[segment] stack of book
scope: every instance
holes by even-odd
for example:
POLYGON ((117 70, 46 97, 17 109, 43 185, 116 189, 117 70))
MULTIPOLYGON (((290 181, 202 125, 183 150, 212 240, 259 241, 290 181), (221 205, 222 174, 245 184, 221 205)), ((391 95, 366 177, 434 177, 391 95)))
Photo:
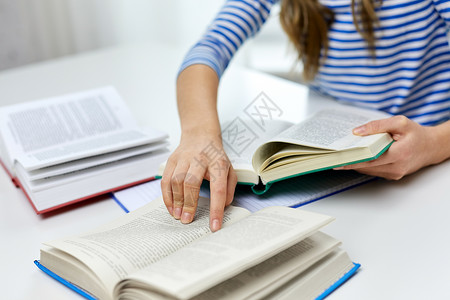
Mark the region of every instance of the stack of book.
POLYGON ((151 128, 140 128, 117 91, 110 86, 83 92, 29 102, 0 108, 0 162, 17 186, 23 190, 37 213, 44 213, 69 204, 150 180, 156 175, 158 167, 169 156, 167 133, 151 128))

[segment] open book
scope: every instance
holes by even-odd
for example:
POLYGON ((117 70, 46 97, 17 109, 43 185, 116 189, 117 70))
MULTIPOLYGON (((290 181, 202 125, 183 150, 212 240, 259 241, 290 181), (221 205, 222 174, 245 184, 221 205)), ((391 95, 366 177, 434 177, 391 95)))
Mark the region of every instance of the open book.
POLYGON ((113 87, 106 87, 93 90, 52 98, 33 101, 0 108, 0 161, 16 185, 22 188, 37 213, 41 213, 88 198, 149 180, 155 176, 159 165, 168 158, 167 141, 167 134, 155 129, 140 129, 125 104, 113 87))
POLYGON ((223 228, 214 234, 209 231, 209 199, 200 198, 196 218, 192 224, 184 225, 169 215, 160 198, 110 223, 86 233, 45 243, 41 250, 40 261, 35 262, 41 270, 88 298, 109 299, 260 299, 264 297, 286 299, 296 294, 296 299, 314 299, 329 293, 358 269, 359 265, 352 263, 345 251, 339 248, 340 242, 318 230, 331 221, 333 217, 286 207, 270 207, 253 214, 242 208, 228 207, 225 212, 223 228))
MULTIPOLYGON (((374 159, 378 157, 388 149, 394 139, 387 133, 377 134, 363 137, 353 135, 352 129, 369 121, 391 117, 386 113, 343 105, 321 110, 309 118, 297 124, 276 120, 269 121, 265 131, 254 132, 246 123, 250 124, 251 120, 245 121, 238 119, 223 126, 222 136, 224 148, 236 172, 238 179, 238 183, 252 185, 252 189, 257 195, 266 192, 272 183, 292 177, 374 159)), ((163 163, 158 172, 160 178, 163 173, 165 166, 163 163)), ((213 149, 205 149, 206 154, 211 153, 213 149)))

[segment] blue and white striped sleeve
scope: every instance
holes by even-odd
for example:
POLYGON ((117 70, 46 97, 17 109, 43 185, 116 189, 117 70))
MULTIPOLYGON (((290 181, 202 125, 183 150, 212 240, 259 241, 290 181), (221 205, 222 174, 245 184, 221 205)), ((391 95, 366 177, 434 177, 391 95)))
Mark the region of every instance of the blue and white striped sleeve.
POLYGON ((180 69, 179 73, 189 66, 196 64, 202 64, 211 67, 217 74, 220 78, 235 53, 245 40, 255 35, 269 17, 272 6, 279 0, 227 0, 203 36, 189 51, 185 57, 180 69))
POLYGON ((436 9, 442 18, 444 19, 447 26, 447 30, 450 31, 450 0, 433 0, 434 5, 436 9))

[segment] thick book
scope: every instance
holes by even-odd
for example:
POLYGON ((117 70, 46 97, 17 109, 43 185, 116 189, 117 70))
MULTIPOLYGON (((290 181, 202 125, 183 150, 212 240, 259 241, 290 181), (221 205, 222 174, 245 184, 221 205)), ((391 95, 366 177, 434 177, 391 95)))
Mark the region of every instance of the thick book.
POLYGON ((44 243, 41 249, 40 260, 35 262, 41 270, 89 299, 288 299, 295 295, 295 299, 321 299, 341 284, 359 268, 359 264, 354 264, 341 246, 339 241, 319 230, 334 219, 329 216, 286 207, 269 207, 253 214, 242 208, 230 206, 225 211, 223 228, 213 234, 209 228, 209 199, 200 197, 195 220, 186 226, 169 215, 161 198, 146 205, 107 224, 81 234, 44 243))
MULTIPOLYGON (((279 120, 268 121, 265 130, 261 130, 257 133, 249 126, 252 121, 238 118, 233 121, 223 125, 222 136, 224 149, 232 164, 238 178, 238 184, 251 185, 254 193, 259 194, 265 193, 273 183, 290 178, 335 168, 341 166, 372 160, 377 158, 385 152, 394 141, 388 132, 367 136, 357 136, 352 133, 353 129, 370 121, 390 117, 390 115, 383 112, 343 105, 339 105, 319 111, 302 122, 295 124, 279 120)), ((213 161, 215 157, 214 149, 205 149, 203 154, 213 161)), ((166 164, 162 164, 159 169, 157 178, 161 178, 166 164)))
POLYGON ((104 87, 87 91, 32 101, 0 108, 0 158, 1 164, 16 185, 22 189, 37 213, 44 213, 66 205, 153 179, 157 173, 158 167, 169 156, 167 134, 152 128, 140 128, 118 92, 112 87, 104 87))

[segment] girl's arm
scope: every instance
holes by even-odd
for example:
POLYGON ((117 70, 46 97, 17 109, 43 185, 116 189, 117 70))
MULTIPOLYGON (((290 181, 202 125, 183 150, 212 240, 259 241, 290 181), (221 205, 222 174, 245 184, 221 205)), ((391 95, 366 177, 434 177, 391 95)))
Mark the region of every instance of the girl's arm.
POLYGON ((278 0, 227 0, 199 42, 189 51, 184 60, 177 82, 177 100, 182 132, 180 144, 170 157, 166 165, 161 184, 164 202, 168 210, 176 219, 180 219, 184 223, 189 223, 194 219, 201 183, 204 178, 210 181, 211 193, 210 226, 213 232, 221 228, 224 207, 232 202, 237 179, 230 162, 223 150, 216 104, 219 79, 236 51, 245 40, 256 34, 269 16, 271 7, 278 0))
POLYGON ((200 188, 203 179, 209 180, 211 193, 210 227, 213 232, 221 228, 224 208, 232 202, 237 178, 229 160, 223 150, 220 127, 216 105, 218 85, 218 77, 215 71, 204 65, 192 65, 181 72, 177 81, 177 92, 178 108, 181 124, 182 133, 180 143, 168 160, 162 179, 161 184, 164 202, 169 212, 174 218, 179 219, 184 223, 189 223, 193 220, 197 206, 200 188))

